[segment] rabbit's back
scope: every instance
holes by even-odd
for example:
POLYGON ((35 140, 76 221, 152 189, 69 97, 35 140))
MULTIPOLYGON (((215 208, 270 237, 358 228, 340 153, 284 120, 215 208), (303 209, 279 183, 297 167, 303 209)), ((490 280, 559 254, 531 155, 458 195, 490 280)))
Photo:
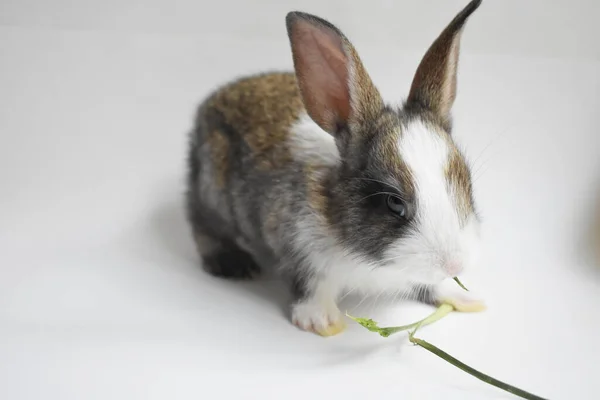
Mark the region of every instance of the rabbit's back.
POLYGON ((283 168, 293 160, 287 144, 290 128, 304 110, 294 74, 290 73, 269 73, 240 79, 216 91, 205 103, 198 118, 203 119, 206 125, 203 138, 211 148, 216 170, 215 180, 224 187, 231 165, 232 148, 235 148, 237 156, 242 156, 247 163, 246 168, 254 168, 265 171, 283 168))
MULTIPOLYGON (((275 237, 281 239, 282 228, 313 202, 321 202, 320 189, 312 178, 319 168, 299 156, 295 127, 306 114, 294 74, 276 72, 241 78, 218 89, 205 100, 199 108, 194 129, 191 134, 191 144, 188 162, 188 213, 193 224, 198 223, 211 236, 234 238, 239 242, 246 242, 246 249, 273 251, 275 237)), ((333 139, 323 131, 333 146, 333 139)))

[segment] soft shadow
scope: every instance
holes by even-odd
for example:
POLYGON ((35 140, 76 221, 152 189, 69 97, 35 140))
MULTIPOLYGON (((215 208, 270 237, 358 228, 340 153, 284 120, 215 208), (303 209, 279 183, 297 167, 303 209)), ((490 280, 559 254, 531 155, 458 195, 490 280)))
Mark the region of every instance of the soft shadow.
POLYGON ((596 208, 593 214, 592 224, 591 229, 591 243, 590 243, 592 254, 593 252, 594 263, 598 273, 600 270, 600 189, 595 201, 596 208))
POLYGON ((199 280, 199 291, 204 285, 212 284, 238 291, 244 291, 248 296, 277 306, 281 313, 287 316, 289 297, 287 289, 283 283, 267 271, 263 274, 250 281, 238 281, 213 277, 202 269, 201 260, 196 251, 190 229, 185 216, 183 200, 174 199, 159 204, 154 212, 151 221, 156 244, 168 252, 175 262, 168 262, 168 268, 179 268, 181 273, 199 280))
POLYGON ((400 358, 402 355, 403 347, 410 344, 407 339, 407 335, 400 334, 396 337, 386 339, 379 337, 375 334, 371 333, 372 339, 366 343, 355 343, 333 346, 331 350, 332 356, 325 361, 319 364, 322 367, 329 367, 346 366, 350 364, 355 364, 364 363, 377 358, 384 360, 388 360, 391 358, 400 358))
POLYGON ((189 227, 185 218, 183 199, 178 202, 174 201, 166 202, 158 205, 152 217, 152 228, 157 237, 157 242, 161 245, 168 251, 170 255, 188 264, 198 264, 198 259, 189 227))
POLYGON ((595 196, 594 197, 591 208, 588 212, 589 218, 589 224, 586 225, 582 234, 580 251, 581 250, 584 256, 585 265, 590 266, 593 273, 600 275, 600 179, 599 179, 595 196))

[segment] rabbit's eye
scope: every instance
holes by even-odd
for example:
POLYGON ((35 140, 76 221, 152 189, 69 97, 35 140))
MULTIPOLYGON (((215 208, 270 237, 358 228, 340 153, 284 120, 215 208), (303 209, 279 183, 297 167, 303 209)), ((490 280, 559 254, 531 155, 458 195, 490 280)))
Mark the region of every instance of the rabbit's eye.
POLYGON ((389 195, 388 195, 386 200, 387 206, 391 212, 403 218, 406 216, 406 207, 403 201, 399 198, 395 196, 389 195))

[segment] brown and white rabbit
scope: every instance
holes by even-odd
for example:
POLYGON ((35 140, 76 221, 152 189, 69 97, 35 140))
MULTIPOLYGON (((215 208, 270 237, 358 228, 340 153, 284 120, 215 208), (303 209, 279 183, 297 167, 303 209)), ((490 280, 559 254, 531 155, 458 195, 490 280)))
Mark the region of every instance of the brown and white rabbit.
POLYGON ((370 294, 402 292, 432 304, 449 300, 463 310, 477 309, 482 303, 456 286, 441 285, 474 263, 479 237, 479 221, 474 204, 470 167, 451 137, 451 110, 456 94, 456 76, 461 32, 468 17, 479 7, 481 0, 471 1, 450 23, 425 54, 417 70, 408 97, 401 109, 386 106, 348 38, 329 22, 307 13, 291 12, 285 17, 296 73, 268 73, 241 78, 214 91, 199 108, 189 148, 187 211, 204 268, 216 276, 242 278, 258 273, 265 259, 275 262, 282 277, 288 282, 293 293, 292 320, 298 327, 327 336, 341 332, 345 326, 336 302, 342 292, 350 290, 370 294))

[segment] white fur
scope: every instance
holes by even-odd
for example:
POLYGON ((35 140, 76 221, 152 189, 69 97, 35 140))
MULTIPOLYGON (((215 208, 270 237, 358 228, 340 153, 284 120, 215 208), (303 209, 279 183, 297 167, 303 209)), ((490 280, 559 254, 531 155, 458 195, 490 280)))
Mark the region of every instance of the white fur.
POLYGON ((321 128, 304 112, 301 115, 291 128, 290 141, 290 147, 296 160, 301 161, 321 164, 322 165, 335 165, 340 159, 340 155, 333 136, 328 133, 321 128))
POLYGON ((322 274, 319 278, 324 292, 339 294, 346 289, 357 290, 364 293, 369 294, 409 289, 410 281, 405 274, 399 274, 394 268, 378 267, 362 259, 356 254, 352 254, 350 250, 343 249, 335 240, 327 225, 316 215, 310 214, 305 216, 296 223, 296 233, 295 242, 296 248, 303 252, 313 270, 322 274))
POLYGON ((357 256, 340 247, 334 238, 325 221, 318 215, 309 212, 297 220, 294 229, 294 246, 304 257, 310 269, 307 273, 314 273, 312 282, 308 282, 314 291, 312 296, 295 305, 292 310, 294 323, 301 327, 313 326, 318 330, 337 323, 341 320, 342 316, 335 302, 345 290, 366 295, 378 295, 384 293, 406 293, 411 289, 409 276, 393 268, 376 268, 371 264, 362 260, 357 256))
POLYGON ((416 282, 435 284, 448 277, 456 276, 475 262, 478 236, 478 222, 474 216, 462 224, 458 213, 452 188, 448 188, 445 172, 450 152, 450 143, 437 132, 431 132, 423 122, 415 122, 406 127, 398 143, 398 151, 410 170, 415 184, 417 203, 417 230, 410 237, 401 239, 389 249, 388 256, 398 268, 405 268, 416 282))

